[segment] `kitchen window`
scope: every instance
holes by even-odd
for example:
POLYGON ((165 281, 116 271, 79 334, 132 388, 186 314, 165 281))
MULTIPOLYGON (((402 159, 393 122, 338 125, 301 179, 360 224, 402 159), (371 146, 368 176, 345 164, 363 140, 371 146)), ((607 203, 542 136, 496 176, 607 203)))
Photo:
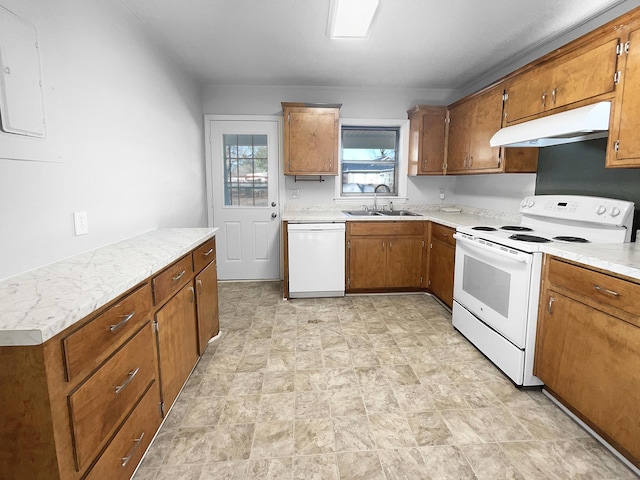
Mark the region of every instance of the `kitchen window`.
POLYGON ((340 156, 340 170, 336 183, 336 198, 344 200, 359 200, 376 198, 396 199, 406 196, 406 142, 407 120, 355 120, 341 119, 340 156))

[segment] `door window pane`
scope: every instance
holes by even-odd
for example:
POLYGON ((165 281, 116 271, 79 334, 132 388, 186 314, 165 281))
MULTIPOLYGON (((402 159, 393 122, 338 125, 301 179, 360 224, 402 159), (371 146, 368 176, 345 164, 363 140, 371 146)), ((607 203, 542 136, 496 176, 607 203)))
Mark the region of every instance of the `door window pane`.
POLYGON ((268 206, 268 174, 267 135, 251 135, 223 134, 224 150, 224 190, 225 206, 268 206))

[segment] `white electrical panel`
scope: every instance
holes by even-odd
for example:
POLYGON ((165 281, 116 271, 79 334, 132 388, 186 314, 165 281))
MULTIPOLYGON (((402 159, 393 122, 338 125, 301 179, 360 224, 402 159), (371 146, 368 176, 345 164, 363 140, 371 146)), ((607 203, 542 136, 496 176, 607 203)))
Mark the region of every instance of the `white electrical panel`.
POLYGON ((39 49, 36 28, 0 5, 0 122, 2 131, 26 136, 45 137, 45 120, 40 67, 39 49))

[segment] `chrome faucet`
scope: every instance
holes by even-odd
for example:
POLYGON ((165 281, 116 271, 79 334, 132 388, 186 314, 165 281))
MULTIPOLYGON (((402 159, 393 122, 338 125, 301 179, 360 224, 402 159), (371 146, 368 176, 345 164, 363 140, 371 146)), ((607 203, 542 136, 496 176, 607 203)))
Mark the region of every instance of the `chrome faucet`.
POLYGON ((376 211, 377 211, 377 194, 378 190, 380 187, 384 187, 385 190, 386 188, 387 193, 391 193, 391 191, 388 185, 384 184, 378 184, 374 189, 374 199, 373 210, 376 211))

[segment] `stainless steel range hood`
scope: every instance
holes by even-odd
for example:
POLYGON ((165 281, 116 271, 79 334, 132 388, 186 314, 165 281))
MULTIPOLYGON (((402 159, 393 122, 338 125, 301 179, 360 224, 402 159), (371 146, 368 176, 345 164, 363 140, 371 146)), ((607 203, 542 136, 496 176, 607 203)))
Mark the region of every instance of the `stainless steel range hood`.
POLYGON ((500 146, 515 147, 541 147, 607 137, 608 131, 611 103, 607 101, 598 103, 551 115, 501 129, 491 138, 490 143, 492 147, 500 146))

